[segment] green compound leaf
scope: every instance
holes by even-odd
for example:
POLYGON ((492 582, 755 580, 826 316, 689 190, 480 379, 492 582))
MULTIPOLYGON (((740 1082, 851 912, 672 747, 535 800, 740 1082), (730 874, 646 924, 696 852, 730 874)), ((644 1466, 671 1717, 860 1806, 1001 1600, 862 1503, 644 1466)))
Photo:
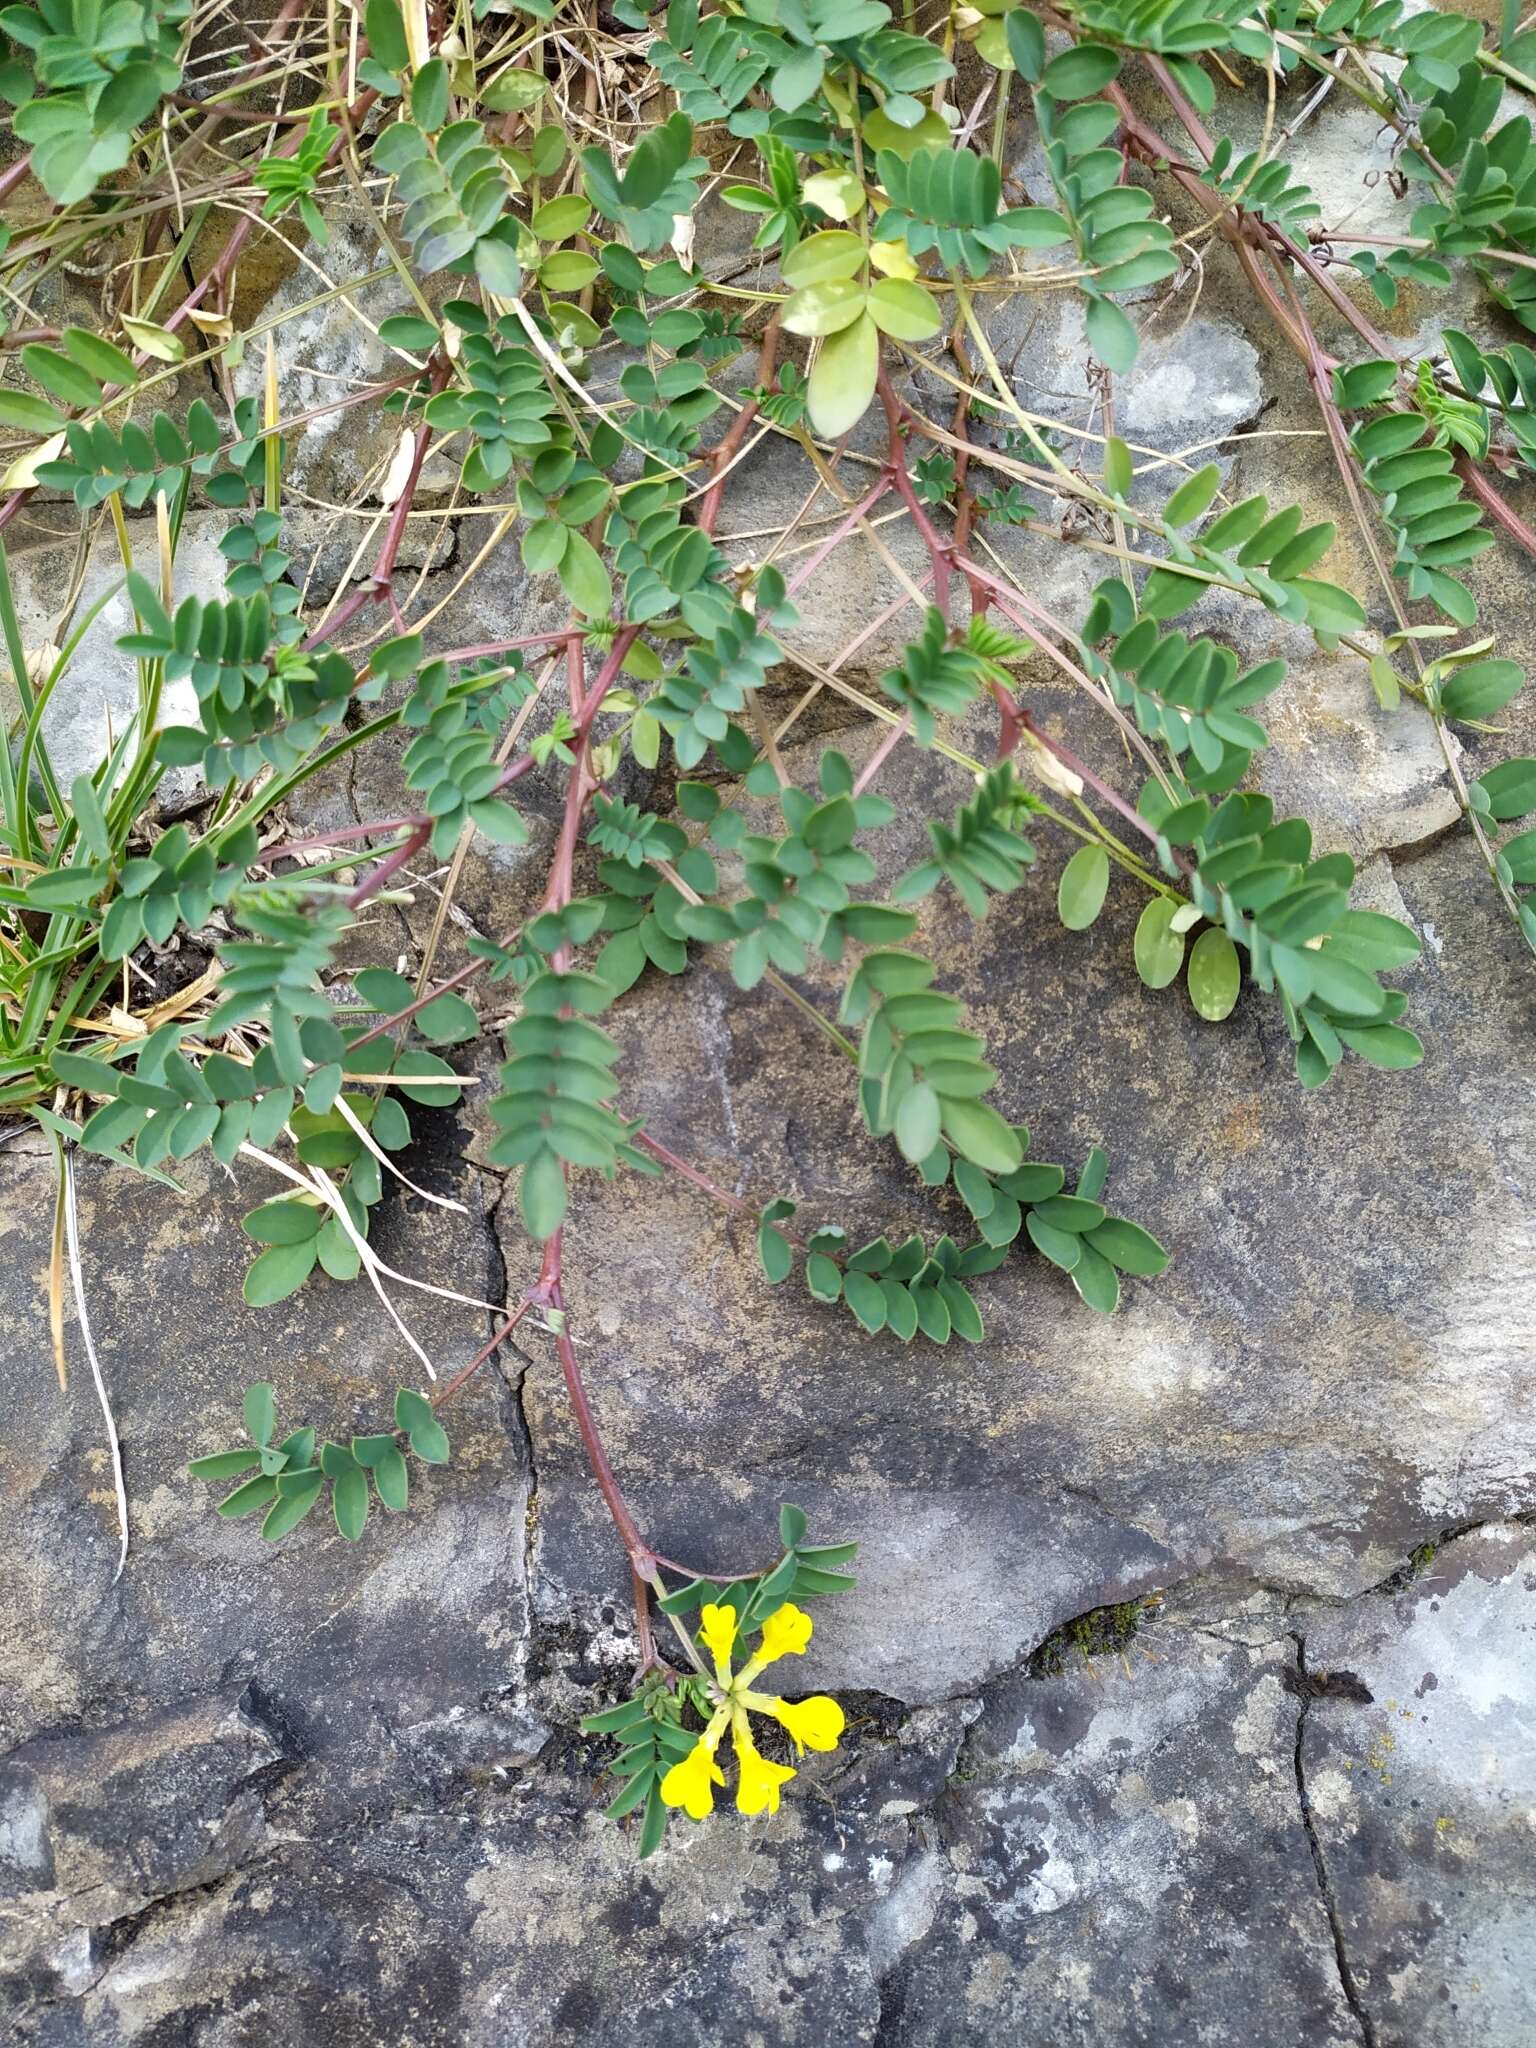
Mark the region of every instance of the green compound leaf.
POLYGON ((1155 1277, 1165 1269, 1169 1261, 1168 1252, 1141 1226, 1124 1218, 1108 1217, 1087 1235, 1087 1244, 1125 1273, 1146 1277, 1155 1277))
POLYGON ((247 1471, 260 1462, 260 1453, 254 1450, 233 1449, 212 1454, 190 1461, 187 1467, 189 1476, 209 1481, 229 1479, 247 1471))
POLYGON ((1176 902, 1164 897, 1155 897, 1147 904, 1138 921, 1134 941, 1134 956, 1137 973, 1146 986, 1157 990, 1166 986, 1176 977, 1183 962, 1185 941, 1183 934, 1172 927, 1180 907, 1176 902))
POLYGON ((276 1477, 272 1475, 259 1475, 245 1483, 219 1503, 217 1512, 221 1517, 230 1518, 242 1517, 258 1509, 267 1507, 276 1497, 277 1488, 276 1477))
POLYGON ((830 440, 838 440, 860 420, 875 396, 879 359, 879 329, 867 313, 862 313, 848 325, 822 339, 809 381, 807 395, 811 421, 817 433, 830 440))
POLYGON ((1213 462, 1207 465, 1180 484, 1170 496, 1164 509, 1164 515, 1170 525, 1179 526, 1190 524, 1206 511, 1220 486, 1221 476, 1219 465, 1213 462))
POLYGON ((1086 330, 1094 355, 1115 374, 1127 374, 1134 366, 1139 349, 1139 338, 1135 325, 1122 308, 1107 298, 1093 297, 1088 300, 1086 311, 1086 330))
POLYGON ((406 1432, 412 1452, 426 1463, 444 1465, 449 1462, 450 1448, 447 1435, 437 1418, 430 1401, 420 1393, 409 1389, 402 1389, 397 1393, 395 1412, 397 1426, 406 1432))
POLYGON ((1054 98, 1069 101, 1082 99, 1099 92, 1117 76, 1120 62, 1118 53, 1106 46, 1084 43, 1064 52, 1046 64, 1040 78, 1042 88, 1054 98))
POLYGON ((390 1444, 373 1466, 374 1483, 383 1506, 392 1512, 403 1512, 409 1504, 409 1473, 406 1459, 397 1446, 390 1444))
POLYGON ((1078 1259, 1072 1270, 1071 1276, 1074 1286, 1085 1304, 1099 1313, 1112 1314, 1118 1305, 1120 1293, 1120 1281, 1114 1266, 1088 1242, 1081 1245, 1078 1259))
POLYGON ((1459 668, 1440 688, 1441 706, 1446 716, 1463 720, 1488 718, 1508 704, 1524 685, 1525 671, 1518 662, 1501 658, 1475 662, 1459 668))
POLYGON ((1018 1135, 1000 1114, 989 1105, 974 1099, 951 1097, 943 1100, 942 1121, 944 1134, 964 1157, 988 1172, 1008 1174, 1020 1165, 1022 1156, 1018 1135))
POLYGON ((1241 987, 1241 967, 1236 947, 1225 932, 1216 928, 1209 928, 1200 934, 1191 950, 1187 970, 1187 980, 1191 999, 1197 1012, 1208 1021, 1223 1021, 1234 1009, 1241 987))
POLYGON ((546 1242, 561 1225, 566 1211, 567 1193, 564 1172, 559 1157, 552 1151, 546 1150, 530 1161, 523 1171, 519 1185, 519 1208, 530 1236, 539 1242, 546 1242))
POLYGON ((1078 849, 1066 864, 1058 886, 1058 913, 1063 924, 1070 930, 1085 930, 1097 919, 1106 897, 1110 868, 1107 852, 1100 845, 1087 845, 1078 849))
POLYGON ((317 1467, 306 1470, 281 1475, 276 1482, 278 1497, 263 1520, 262 1535, 264 1540, 275 1541, 287 1534, 312 1510, 324 1489, 324 1475, 317 1467))
POLYGON ((357 1541, 363 1536, 369 1509, 368 1475, 361 1467, 352 1466, 333 1481, 333 1511, 339 1533, 349 1541, 357 1541))
POLYGON ((274 1244, 260 1254, 247 1271, 242 1286, 243 1296, 248 1305, 255 1307, 271 1306, 293 1295, 309 1276, 316 1263, 318 1255, 316 1242, 312 1238, 302 1242, 274 1244))
POLYGON ((878 1280, 865 1273, 851 1271, 845 1274, 843 1282, 844 1296, 848 1306, 866 1331, 875 1334, 885 1326, 888 1312, 885 1294, 878 1280))
POLYGON ((255 1383, 246 1390, 243 1400, 243 1417, 247 1433, 258 1447, 270 1443, 275 1427, 276 1415, 274 1391, 270 1383, 255 1383))
POLYGON ((903 1155, 914 1164, 919 1163, 932 1152, 940 1137, 941 1103, 935 1089, 926 1082, 910 1088, 903 1097, 896 1116, 895 1135, 903 1155))
POLYGON ((843 1281, 839 1268, 833 1260, 821 1253, 812 1253, 806 1260, 805 1275, 807 1288, 816 1299, 827 1302, 837 1301, 842 1290, 843 1281))
POLYGON ((763 1271, 770 1284, 777 1285, 787 1278, 793 1265, 793 1250, 786 1236, 766 1220, 760 1224, 758 1236, 758 1252, 763 1271))

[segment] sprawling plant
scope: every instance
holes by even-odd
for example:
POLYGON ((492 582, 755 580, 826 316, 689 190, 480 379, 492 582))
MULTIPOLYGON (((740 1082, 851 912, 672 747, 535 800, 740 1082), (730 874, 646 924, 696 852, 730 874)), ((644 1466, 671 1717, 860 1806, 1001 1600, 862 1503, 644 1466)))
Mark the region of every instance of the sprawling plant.
POLYGON ((275 1540, 325 1503, 351 1542, 450 1455, 440 1411, 520 1327, 548 1338, 633 1578, 640 1660, 632 1693, 585 1724, 619 1745, 614 1804, 650 1853, 675 1809, 701 1820, 733 1763, 740 1810, 774 1811, 796 1755, 838 1743, 842 1709, 761 1689, 762 1672, 808 1645, 807 1602, 851 1588, 852 1544, 810 1541, 802 1512, 783 1508, 778 1560, 747 1572, 674 1566, 639 1527, 601 1440, 565 1301, 564 1223, 592 1182, 670 1173, 750 1226, 765 1287, 794 1281, 846 1330, 936 1346, 984 1339, 977 1286, 1071 1286, 1099 1314, 1167 1264, 1154 1236, 1108 1206, 1102 1149, 1069 1170, 1035 1158, 983 1037, 922 941, 919 906, 937 895, 998 938, 1041 911, 1037 842, 1066 840, 1054 912, 1080 932, 1117 889, 1140 900, 1130 970, 1219 1024, 1248 988, 1283 1018, 1301 1086, 1320 1088, 1347 1056, 1389 1071, 1422 1059, 1392 975, 1419 952, 1407 925, 1354 903, 1355 864, 1252 787, 1284 663, 1242 664, 1201 602, 1265 611, 1351 661, 1382 716, 1428 721, 1493 896, 1536 950, 1536 761, 1479 758, 1525 674, 1481 629, 1465 566, 1494 545, 1536 553, 1510 497, 1536 461, 1536 161, 1536 37, 1401 0, 991 0, 898 18, 883 0, 673 0, 656 17, 623 0, 618 35, 559 0, 427 9, 420 0, 290 1, 231 70, 199 60, 219 11, 187 0, 42 0, 0 11, 0 84, 29 153, 0 176, 0 194, 32 189, 0 253, 7 313, 2 530, 41 492, 116 541, 124 576, 42 651, 25 645, 0 540, 0 631, 17 709, 0 761, 0 1114, 40 1125, 60 1161, 53 1328, 62 1377, 64 1272, 79 1282, 72 1161, 80 1149, 162 1182, 204 1148, 257 1183, 245 1295, 256 1311, 305 1287, 366 1280, 421 1371, 375 1426, 332 1442, 307 1423, 278 1439, 271 1387, 245 1395, 246 1444, 192 1462, 275 1540), (872 1143, 912 1175, 929 1227, 855 1239, 771 1187, 733 1195, 657 1139, 606 1020, 651 975, 682 976, 707 956, 727 967, 743 1003, 790 1001, 817 1030, 872 1143), (1327 578, 1335 524, 1223 488, 1221 467, 1132 449, 1113 429, 1115 385, 1201 237, 1214 237, 1303 366, 1371 578, 1355 590, 1327 578), (512 1180, 530 1259, 493 1303, 388 1267, 369 1230, 422 1113, 459 1101, 486 987, 513 1007, 489 1104, 489 1166, 512 1180), (377 330, 394 366, 382 383, 285 417, 271 321, 238 324, 238 258, 259 235, 328 252, 338 204, 376 228, 399 303, 377 330), (442 461, 569 610, 551 631, 456 647, 398 575, 402 539, 442 461), (308 604, 285 542, 284 455, 318 418, 363 401, 397 424, 373 563, 327 613, 308 604), (1314 84, 1358 98, 1393 135, 1401 224, 1366 237, 1329 222, 1265 122, 1258 147, 1210 132, 1238 102, 1314 84), (868 691, 810 657, 795 630, 817 574, 893 518, 915 534, 916 575, 902 571, 905 649, 868 691), (1104 430, 1073 442, 1022 404, 995 350, 999 302, 1062 290, 1079 297, 1104 430), (561 819, 535 909, 441 977, 436 943, 469 848, 527 840, 520 783, 553 788, 561 819), (137 704, 101 761, 63 786, 48 733, 82 638, 110 599, 126 601, 137 704), (716 534, 753 446, 794 443, 833 516, 733 562, 716 534), (285 810, 308 778, 394 731, 403 735, 403 814, 295 837, 285 810), (882 771, 901 745, 938 752, 957 772, 922 859, 881 890, 882 771), (787 768, 773 678, 850 695, 884 733, 861 767, 828 747, 801 781, 787 768), (411 889, 424 862, 447 867, 437 925, 413 972, 338 964, 362 913, 411 889), (1060 618, 1005 567, 988 534, 1011 526, 1100 556, 1105 572, 1080 616, 1060 618), (1114 733, 1127 787, 1100 776, 1027 703, 1023 663, 1047 662, 1114 733), (400 1307, 424 1287, 494 1321, 477 1354, 442 1382, 400 1307), (1406 356, 1371 311, 1477 280, 1493 310, 1406 356), (695 263, 695 223, 715 187, 750 224, 752 261, 719 278, 695 263), (50 324, 54 273, 104 247, 112 283, 96 326, 50 324), (191 587, 180 556, 189 511, 222 511, 223 587, 191 587), (235 400, 233 373, 266 352, 264 392, 235 400), (194 785, 169 816, 160 796, 172 768, 194 785))

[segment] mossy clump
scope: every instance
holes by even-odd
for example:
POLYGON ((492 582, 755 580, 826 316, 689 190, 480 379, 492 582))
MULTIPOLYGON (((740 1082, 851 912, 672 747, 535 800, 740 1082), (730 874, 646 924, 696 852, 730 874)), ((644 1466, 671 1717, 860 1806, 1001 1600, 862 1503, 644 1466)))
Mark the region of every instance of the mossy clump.
POLYGON ((1160 1595, 1153 1595, 1095 1608, 1071 1619, 1041 1643, 1030 1659, 1029 1672, 1033 1678, 1059 1677, 1075 1657, 1092 1667, 1095 1658, 1123 1654, 1127 1645, 1140 1631, 1159 1604, 1160 1595))

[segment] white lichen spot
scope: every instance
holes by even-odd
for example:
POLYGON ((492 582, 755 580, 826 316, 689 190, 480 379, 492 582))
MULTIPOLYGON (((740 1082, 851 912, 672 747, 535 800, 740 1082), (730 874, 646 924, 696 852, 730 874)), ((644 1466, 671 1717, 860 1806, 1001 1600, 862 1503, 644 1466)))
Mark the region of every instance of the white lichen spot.
POLYGON ((1198 1839, 1201 1829, 1198 1808, 1194 1800, 1187 1798, 1176 1798, 1157 1805, 1155 1811, 1173 1832, 1186 1842, 1192 1842, 1198 1839))
POLYGON ((1339 1821, 1354 1815, 1357 1803, 1354 1786, 1348 1775, 1343 1771, 1325 1767, 1308 1773, 1307 1784, 1310 1805, 1315 1816, 1328 1821, 1339 1821))
POLYGON ((1233 1724, 1234 1745, 1239 1755, 1262 1758, 1272 1758, 1275 1745, 1274 1707, 1278 1686, 1278 1680, 1266 1678, 1249 1695, 1233 1724))
POLYGON ((871 1971, 877 1981, 884 1977, 906 1952, 924 1939, 932 1924, 943 1887, 943 1867, 938 1855, 925 1851, 906 1865, 888 1897, 878 1903, 869 1916, 866 1933, 867 1949, 871 1971))

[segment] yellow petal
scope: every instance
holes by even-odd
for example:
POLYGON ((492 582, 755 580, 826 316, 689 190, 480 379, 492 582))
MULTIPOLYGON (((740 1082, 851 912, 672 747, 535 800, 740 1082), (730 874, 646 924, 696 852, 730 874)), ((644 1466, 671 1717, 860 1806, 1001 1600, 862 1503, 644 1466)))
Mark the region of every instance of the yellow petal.
POLYGON ((692 1819, 701 1820, 713 1810, 712 1784, 724 1784, 724 1776, 715 1759, 711 1742, 707 1735, 700 1738, 688 1755, 672 1766, 662 1779, 660 1790, 663 1803, 672 1808, 682 1808, 692 1819))
POLYGON ((744 1715, 738 1715, 733 1730, 733 1741, 739 1764, 737 1807, 744 1815, 754 1816, 763 1812, 774 1813, 778 1810, 780 1788, 797 1774, 793 1768, 776 1764, 761 1756, 753 1743, 744 1715))
POLYGON ((714 1659, 718 1667, 724 1665, 728 1672, 731 1652, 736 1639, 737 1617, 735 1607, 728 1605, 705 1604, 702 1609, 698 1638, 714 1659))
POLYGON ((775 1699, 768 1709, 787 1731, 801 1755, 806 1748, 824 1752, 834 1750, 847 1722, 843 1710, 835 1699, 823 1695, 796 1702, 775 1699))
POLYGON ((809 1615, 791 1603, 785 1602, 769 1616, 762 1625, 760 1646, 754 1661, 760 1664, 769 1663, 786 1654, 803 1654, 813 1633, 813 1622, 809 1615))

